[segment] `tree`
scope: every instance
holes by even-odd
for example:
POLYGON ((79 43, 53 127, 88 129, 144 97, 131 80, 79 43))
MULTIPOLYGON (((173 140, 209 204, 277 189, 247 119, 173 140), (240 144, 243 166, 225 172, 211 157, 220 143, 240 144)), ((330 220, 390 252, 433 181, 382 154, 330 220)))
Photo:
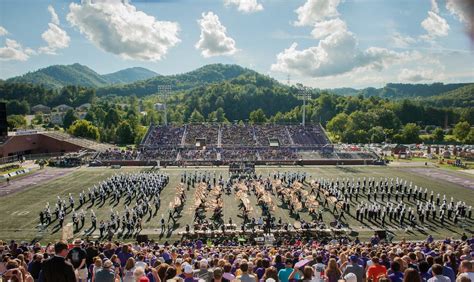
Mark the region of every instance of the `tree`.
POLYGON ((69 127, 68 132, 73 135, 77 137, 81 137, 95 140, 99 140, 100 139, 100 135, 98 127, 94 126, 90 121, 84 120, 77 120, 69 127))
POLYGON ((208 121, 211 122, 228 122, 227 118, 225 117, 225 113, 223 109, 222 108, 218 108, 217 110, 210 113, 209 113, 208 117, 208 121))
POLYGON ((342 141, 349 143, 368 143, 369 141, 369 135, 367 131, 359 129, 360 130, 352 130, 344 132, 343 136, 342 137, 342 141))
POLYGON ((134 141, 134 133, 131 126, 130 125, 127 121, 122 121, 119 125, 116 131, 116 133, 118 140, 117 140, 119 144, 132 144, 134 141))
POLYGON ((17 129, 24 128, 27 126, 27 121, 25 117, 21 115, 9 115, 7 118, 8 129, 11 130, 17 129))
POLYGON ((381 143, 385 141, 385 134, 384 129, 380 126, 376 126, 372 128, 371 128, 368 133, 370 142, 373 143, 381 143))
POLYGON ((453 133, 457 140, 463 142, 464 140, 468 135, 470 131, 470 125, 469 123, 465 121, 460 121, 462 122, 457 123, 454 128, 453 133))
POLYGON ((63 128, 67 130, 78 118, 76 116, 73 110, 71 109, 69 110, 68 110, 64 116, 63 121, 63 128))
POLYGON ((363 130, 367 131, 374 127, 375 125, 375 116, 372 112, 368 112, 356 111, 349 115, 349 122, 347 130, 363 130))
POLYGON ((120 122, 120 116, 117 110, 113 108, 111 108, 107 113, 104 121, 105 127, 109 127, 113 126, 116 127, 120 122))
POLYGON ((444 140, 444 130, 442 128, 438 127, 432 131, 432 136, 434 141, 437 142, 443 142, 444 140))
POLYGON ((96 121, 96 117, 94 112, 92 111, 88 111, 85 116, 84 119, 91 122, 91 123, 95 123, 96 121))
POLYGON ((267 121, 267 118, 264 112, 260 107, 259 109, 255 110, 250 113, 249 118, 250 123, 263 123, 267 121))
POLYGON ((419 142, 420 138, 419 139, 420 127, 414 123, 408 123, 403 127, 402 134, 403 142, 406 143, 415 143, 419 142))
POLYGON ((42 124, 44 121, 43 117, 43 113, 39 112, 37 113, 36 113, 32 121, 32 123, 37 124, 42 124))
POLYGON ((135 145, 139 146, 141 142, 147 131, 147 127, 143 126, 137 126, 135 133, 135 145))
POLYGON ((339 139, 343 133, 344 132, 346 131, 347 127, 348 119, 348 115, 344 113, 339 113, 339 114, 332 118, 327 124, 327 129, 332 133, 339 139))
POLYGON ((205 120, 204 116, 196 109, 194 109, 194 110, 190 116, 189 121, 189 122, 193 123, 197 123, 204 122, 205 120))
POLYGON ((7 112, 10 115, 25 115, 29 113, 30 109, 28 102, 24 100, 23 101, 15 100, 12 100, 8 101, 6 106, 7 112))
POLYGON ((468 135, 467 136, 464 140, 465 145, 466 144, 473 145, 474 143, 474 128, 471 128, 468 135))

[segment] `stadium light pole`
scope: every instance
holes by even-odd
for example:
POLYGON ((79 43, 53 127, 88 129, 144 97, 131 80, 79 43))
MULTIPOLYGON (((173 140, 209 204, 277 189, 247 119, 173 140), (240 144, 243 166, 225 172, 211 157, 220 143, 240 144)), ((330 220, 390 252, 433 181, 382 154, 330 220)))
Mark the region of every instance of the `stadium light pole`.
POLYGON ((160 95, 163 96, 164 102, 164 121, 165 125, 168 125, 167 116, 167 101, 169 97, 169 95, 172 89, 171 85, 159 85, 158 88, 158 92, 162 94, 160 95))
POLYGON ((298 84, 298 96, 303 99, 303 108, 302 121, 302 125, 305 126, 306 105, 306 101, 307 99, 311 94, 307 87, 303 86, 302 84, 298 84))

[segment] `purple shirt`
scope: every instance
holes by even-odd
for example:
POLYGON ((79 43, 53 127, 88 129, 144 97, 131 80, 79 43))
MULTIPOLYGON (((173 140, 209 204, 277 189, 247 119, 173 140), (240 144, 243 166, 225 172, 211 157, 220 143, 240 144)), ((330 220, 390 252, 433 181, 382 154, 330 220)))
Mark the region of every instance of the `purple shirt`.
POLYGON ((124 253, 122 252, 117 255, 120 260, 122 268, 123 267, 124 267, 127 261, 130 257, 133 257, 133 254, 129 253, 124 253))
POLYGON ((403 280, 403 276, 404 276, 402 272, 395 272, 393 273, 388 276, 391 281, 392 282, 402 282, 403 280))

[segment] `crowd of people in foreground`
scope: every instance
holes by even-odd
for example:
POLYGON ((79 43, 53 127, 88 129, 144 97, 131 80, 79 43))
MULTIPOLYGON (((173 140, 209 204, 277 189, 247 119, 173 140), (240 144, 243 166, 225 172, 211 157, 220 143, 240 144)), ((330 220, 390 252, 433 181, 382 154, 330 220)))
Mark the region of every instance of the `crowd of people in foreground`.
POLYGON ((460 282, 474 281, 474 234, 470 239, 465 235, 459 240, 446 239, 442 241, 434 241, 430 236, 426 241, 389 243, 381 243, 375 235, 368 243, 342 243, 336 240, 325 242, 302 239, 281 239, 274 246, 242 245, 235 241, 224 240, 204 242, 200 240, 192 241, 187 240, 170 244, 166 243, 162 245, 154 243, 84 242, 78 239, 71 245, 61 242, 44 246, 39 243, 32 245, 25 243, 18 244, 14 241, 7 243, 0 241, 0 253, 2 257, 0 268, 4 281, 23 282, 39 281, 44 282, 80 281, 105 282, 121 281, 126 282, 159 282, 163 281, 196 282, 226 282, 230 281, 253 282, 294 282, 298 281, 333 282, 343 281, 352 282, 370 281, 375 282, 419 282, 423 281, 460 282))

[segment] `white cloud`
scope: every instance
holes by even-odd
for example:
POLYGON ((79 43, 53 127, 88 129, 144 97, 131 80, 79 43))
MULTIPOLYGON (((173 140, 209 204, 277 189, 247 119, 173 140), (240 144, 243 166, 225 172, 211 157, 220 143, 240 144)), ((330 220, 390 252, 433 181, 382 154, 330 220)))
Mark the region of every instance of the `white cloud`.
POLYGON ((431 8, 433 12, 439 14, 439 8, 437 2, 437 0, 431 0, 431 7, 433 8, 431 8))
POLYGON ((68 48, 70 42, 70 38, 66 32, 58 26, 53 23, 48 24, 49 28, 41 36, 48 46, 40 47, 39 50, 40 53, 55 54, 58 49, 68 48))
POLYGON ((0 26, 0 36, 4 36, 8 34, 8 31, 2 26, 0 26))
POLYGON ((5 46, 0 48, 0 60, 10 60, 25 61, 29 59, 30 55, 31 55, 35 52, 32 49, 28 48, 23 48, 21 44, 14 40, 10 39, 7 38, 5 42, 5 46))
POLYGON ((399 53, 383 48, 371 47, 363 51, 358 48, 358 44, 356 38, 351 32, 345 31, 338 31, 321 40, 317 46, 301 50, 297 50, 297 43, 293 43, 290 47, 277 55, 277 62, 270 67, 272 71, 287 73, 293 73, 299 75, 313 77, 319 77, 337 75, 343 74, 361 68, 381 70, 389 64, 399 60, 404 60, 410 54, 406 53, 399 53))
POLYGON ((238 50, 236 46, 235 40, 228 36, 227 37, 225 25, 224 27, 219 20, 218 16, 212 12, 202 13, 202 18, 198 20, 201 29, 200 40, 196 43, 195 47, 200 50, 202 55, 207 58, 208 57, 224 55, 231 55, 235 54, 238 50))
POLYGON ((52 54, 56 54, 57 49, 63 49, 68 47, 70 42, 70 38, 64 29, 59 28, 59 19, 53 7, 49 4, 48 9, 51 15, 51 22, 47 24, 49 28, 41 35, 42 39, 47 43, 47 46, 40 47, 38 50, 41 53, 52 54))
POLYGON ((474 41, 474 1, 470 0, 446 0, 446 7, 449 12, 457 17, 460 21, 466 25, 468 35, 469 35, 472 41, 474 41))
POLYGON ((54 6, 49 5, 48 8, 49 13, 50 11, 51 17, 51 22, 56 25, 59 25, 60 24, 58 15, 56 13, 53 7, 54 6))
POLYGON ((300 7, 295 11, 298 16, 298 20, 294 25, 301 26, 314 26, 312 33, 313 38, 320 39, 318 45, 301 50, 297 50, 298 44, 295 42, 288 48, 278 54, 276 63, 271 65, 271 71, 278 72, 295 74, 304 77, 325 77, 338 76, 351 73, 362 69, 367 70, 375 70, 379 71, 396 61, 404 61, 411 53, 400 53, 384 48, 372 47, 362 50, 358 47, 358 42, 354 34, 347 29, 347 24, 341 19, 337 17, 339 14, 337 10, 340 0, 307 0, 304 5, 300 7))
POLYGON ((423 39, 427 39, 428 40, 433 39, 436 37, 440 37, 448 35, 448 32, 450 28, 446 20, 433 11, 428 11, 428 17, 424 20, 423 20, 421 24, 423 28, 427 31, 427 34, 422 36, 423 39))
POLYGON ((296 26, 312 26, 318 22, 324 20, 328 18, 335 17, 339 15, 337 8, 341 0, 307 0, 303 6, 301 6, 294 11, 298 14, 298 19, 295 23, 296 26))
POLYGON ((119 55, 123 58, 128 59, 159 61, 168 53, 169 49, 176 45, 181 41, 178 37, 179 27, 178 23, 167 21, 158 21, 156 18, 136 9, 136 7, 128 3, 128 1, 114 0, 97 0, 92 3, 89 1, 84 1, 80 4, 72 3, 69 6, 70 11, 67 16, 67 20, 91 41, 95 45, 104 51, 119 55))
POLYGON ((428 13, 428 17, 421 22, 421 25, 428 33, 419 37, 424 40, 431 41, 438 37, 442 37, 447 35, 450 28, 446 20, 439 15, 439 8, 436 0, 431 0, 431 9, 428 13))
POLYGON ((263 9, 263 5, 257 2, 259 1, 255 0, 224 0, 224 2, 226 6, 233 5, 237 6, 238 11, 240 11, 244 13, 252 13, 260 11, 264 10, 263 9))
POLYGON ((347 27, 346 23, 339 18, 335 18, 335 19, 328 20, 315 23, 314 28, 311 33, 314 38, 319 39, 323 38, 329 35, 338 31, 346 31, 347 27))
POLYGON ((391 37, 392 42, 396 48, 397 47, 402 48, 406 48, 412 44, 416 42, 416 39, 407 35, 403 35, 397 32, 394 32, 391 37))
POLYGON ((398 77, 398 80, 402 82, 411 82, 432 81, 434 78, 434 73, 432 69, 420 69, 422 68, 415 69, 411 69, 403 68, 400 73, 398 77))
POLYGON ((474 8, 474 4, 468 0, 464 1, 460 0, 446 0, 446 8, 449 12, 457 17, 460 21, 469 25, 473 25, 472 24, 469 20, 470 19, 469 12, 473 10, 474 8))

